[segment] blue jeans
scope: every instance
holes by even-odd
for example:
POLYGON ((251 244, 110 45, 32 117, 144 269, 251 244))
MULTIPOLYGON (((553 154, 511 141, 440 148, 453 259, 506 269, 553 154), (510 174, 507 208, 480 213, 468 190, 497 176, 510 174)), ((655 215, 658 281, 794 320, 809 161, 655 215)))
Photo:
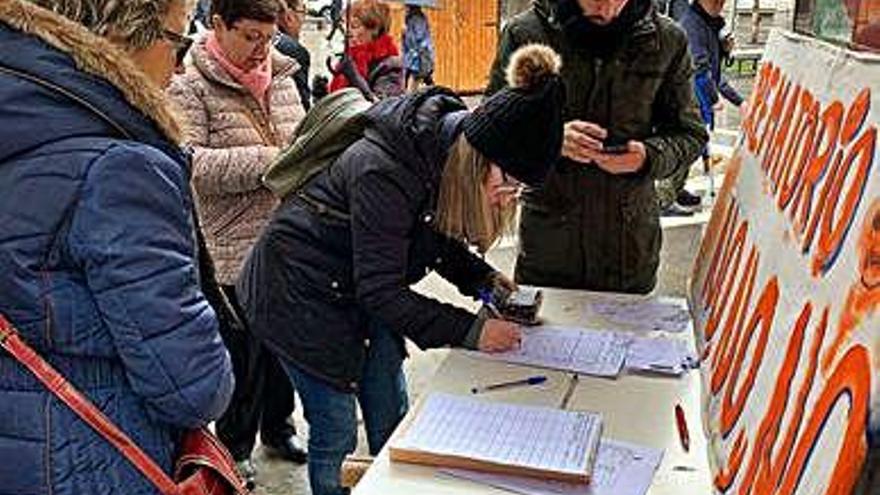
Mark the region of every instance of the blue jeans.
POLYGON ((366 428, 370 454, 376 456, 408 410, 408 401, 405 378, 402 367, 403 357, 402 350, 389 329, 372 321, 369 326, 370 336, 370 345, 357 393, 344 393, 286 361, 282 360, 284 368, 294 384, 303 404, 304 415, 309 424, 309 448, 308 469, 312 495, 343 495, 350 492, 340 486, 340 469, 345 456, 355 450, 357 443, 357 423, 355 397, 360 404, 366 428))

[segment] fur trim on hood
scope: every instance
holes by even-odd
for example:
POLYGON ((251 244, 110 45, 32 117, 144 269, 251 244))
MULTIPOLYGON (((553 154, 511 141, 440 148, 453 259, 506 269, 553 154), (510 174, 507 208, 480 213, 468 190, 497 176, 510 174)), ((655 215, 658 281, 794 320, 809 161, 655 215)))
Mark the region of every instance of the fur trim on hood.
POLYGON ((0 5, 0 20, 17 30, 37 37, 56 49, 72 57, 80 70, 107 80, 120 91, 129 103, 154 121, 167 138, 179 145, 182 139, 181 126, 163 92, 129 58, 123 50, 106 39, 94 34, 84 27, 59 15, 42 8, 25 0, 1 0, 0 5))

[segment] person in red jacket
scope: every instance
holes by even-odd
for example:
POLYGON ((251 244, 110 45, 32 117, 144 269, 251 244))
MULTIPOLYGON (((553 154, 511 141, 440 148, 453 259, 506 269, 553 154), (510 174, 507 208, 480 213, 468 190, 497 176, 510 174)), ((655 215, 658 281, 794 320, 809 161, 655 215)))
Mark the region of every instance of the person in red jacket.
MULTIPOLYGON (((403 94, 402 63, 399 51, 393 39, 388 33, 390 26, 390 10, 388 6, 376 0, 359 0, 350 6, 348 34, 348 44, 344 55, 352 62, 358 75, 362 77, 371 91, 379 98, 403 94)), ((331 92, 348 87, 357 86, 345 73, 339 64, 330 85, 331 92)))

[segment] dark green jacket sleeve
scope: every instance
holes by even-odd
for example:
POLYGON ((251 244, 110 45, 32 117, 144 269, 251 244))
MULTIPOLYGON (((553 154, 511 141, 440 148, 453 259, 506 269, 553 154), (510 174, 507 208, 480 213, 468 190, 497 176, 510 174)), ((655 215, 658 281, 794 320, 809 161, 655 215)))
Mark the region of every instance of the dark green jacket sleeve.
POLYGON ((674 61, 670 66, 654 102, 654 120, 656 127, 656 133, 645 141, 648 171, 655 179, 662 179, 671 176, 681 167, 689 167, 697 158, 708 141, 708 134, 701 119, 693 92, 693 65, 686 43, 682 42, 677 51, 674 61))

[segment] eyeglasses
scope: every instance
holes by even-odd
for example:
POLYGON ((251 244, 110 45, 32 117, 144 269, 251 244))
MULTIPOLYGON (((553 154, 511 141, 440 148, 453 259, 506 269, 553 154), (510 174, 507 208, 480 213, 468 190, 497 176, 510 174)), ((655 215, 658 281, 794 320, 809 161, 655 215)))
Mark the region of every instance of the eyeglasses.
POLYGON ((505 196, 519 197, 524 189, 524 185, 519 181, 506 173, 507 172, 501 171, 502 178, 502 182, 497 186, 496 190, 498 194, 505 196))
POLYGON ((167 29, 162 29, 161 34, 162 38, 174 45, 176 52, 175 54, 176 58, 176 65, 179 67, 183 65, 186 56, 194 41, 193 39, 187 36, 184 36, 167 29))
POLYGON ((524 188, 524 185, 520 181, 513 177, 508 174, 502 170, 502 181, 501 188, 520 190, 524 188))
POLYGON ((250 30, 246 31, 234 25, 231 29, 241 32, 245 41, 251 45, 264 47, 270 45, 275 37, 276 33, 274 31, 271 35, 266 35, 254 30, 250 30))

